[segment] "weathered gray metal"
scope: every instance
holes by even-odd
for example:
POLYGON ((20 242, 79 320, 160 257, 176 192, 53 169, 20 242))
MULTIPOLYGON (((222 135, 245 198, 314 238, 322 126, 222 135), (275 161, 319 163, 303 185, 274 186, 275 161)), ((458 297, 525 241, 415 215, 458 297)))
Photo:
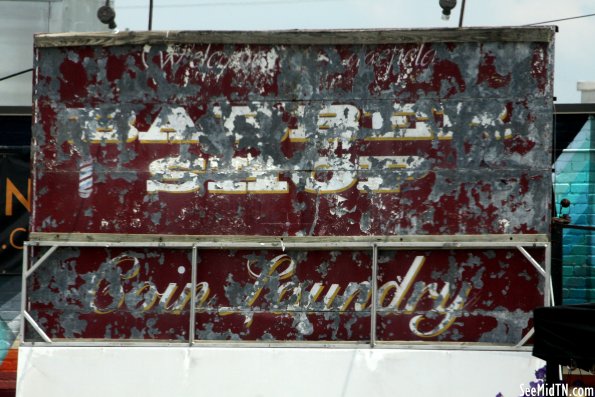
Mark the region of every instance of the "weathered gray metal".
POLYGON ((165 32, 37 36, 36 40, 33 210, 29 250, 35 258, 43 254, 43 247, 63 246, 29 276, 28 311, 52 340, 64 338, 177 340, 264 340, 393 343, 400 341, 456 341, 516 344, 531 327, 531 309, 549 301, 548 271, 551 174, 553 27, 379 31, 165 32))

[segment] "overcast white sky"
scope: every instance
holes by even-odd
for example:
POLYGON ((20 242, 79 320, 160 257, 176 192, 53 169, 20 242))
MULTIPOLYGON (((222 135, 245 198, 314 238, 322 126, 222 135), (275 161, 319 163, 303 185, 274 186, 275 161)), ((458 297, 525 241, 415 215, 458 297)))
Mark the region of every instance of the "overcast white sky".
MULTIPOLYGON (((459 0, 450 21, 442 21, 439 0, 154 0, 153 30, 236 30, 370 28, 408 28, 457 27, 462 0, 459 0)), ((580 94, 576 89, 577 81, 595 80, 595 16, 554 23, 561 29, 556 37, 555 91, 558 103, 580 103, 580 94)), ((464 26, 506 26, 521 25, 563 18, 595 13, 595 0, 466 0, 464 26)), ((115 0, 117 17, 116 21, 120 30, 148 30, 148 0, 115 0)))

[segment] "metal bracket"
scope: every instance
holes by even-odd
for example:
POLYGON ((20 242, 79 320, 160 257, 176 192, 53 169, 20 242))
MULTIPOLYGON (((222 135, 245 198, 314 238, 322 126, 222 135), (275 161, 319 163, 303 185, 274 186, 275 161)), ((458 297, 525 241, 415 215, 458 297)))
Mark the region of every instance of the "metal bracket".
MULTIPOLYGON (((545 257, 545 269, 533 258, 523 246, 517 246, 517 248, 523 255, 544 278, 544 306, 549 306, 553 304, 554 300, 551 276, 551 246, 548 244, 545 245, 546 252, 545 257)), ((532 327, 515 347, 520 347, 526 344, 533 335, 536 330, 532 327)))
POLYGON ((545 277, 546 276, 546 272, 532 256, 528 253, 524 247, 520 246, 516 247, 534 267, 541 275, 545 277))
POLYGON ((28 270, 28 258, 29 252, 27 243, 25 243, 23 247, 22 283, 21 300, 21 313, 20 336, 20 341, 25 342, 25 319, 42 338, 46 342, 50 343, 53 342, 29 314, 26 310, 27 294, 26 286, 28 277, 37 269, 55 252, 58 247, 57 245, 50 247, 38 261, 34 263, 32 267, 28 270))
POLYGON ((23 311, 23 316, 31 326, 35 329, 45 342, 50 343, 52 343, 51 339, 48 336, 28 313, 27 311, 23 311))
POLYGON ((526 344, 528 341, 533 335, 535 331, 536 330, 532 327, 528 332, 521 340, 519 343, 514 346, 516 347, 520 347, 526 344))
POLYGON ((197 247, 193 245, 192 250, 192 254, 191 285, 190 311, 189 328, 189 344, 191 347, 194 343, 195 338, 195 334, 196 302, 196 290, 197 282, 196 284, 197 272, 197 247))
POLYGON ((378 248, 377 244, 373 244, 372 249, 373 260, 372 263, 372 278, 371 282, 372 292, 371 296, 372 296, 371 312, 370 314, 371 318, 370 341, 370 347, 374 348, 376 345, 376 337, 377 305, 378 301, 377 297, 378 281, 378 248))
POLYGON ((30 269, 26 272, 25 277, 29 277, 32 273, 44 263, 58 247, 59 246, 53 246, 48 249, 48 250, 30 269))

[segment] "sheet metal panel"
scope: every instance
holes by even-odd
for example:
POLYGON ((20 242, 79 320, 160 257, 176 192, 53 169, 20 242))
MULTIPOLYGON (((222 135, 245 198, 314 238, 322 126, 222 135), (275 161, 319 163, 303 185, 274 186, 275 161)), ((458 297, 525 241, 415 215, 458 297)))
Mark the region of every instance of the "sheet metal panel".
MULTIPOLYGON (((370 340, 372 307, 372 251, 317 251, 217 250, 198 250, 195 298, 196 319, 194 324, 196 340, 259 341, 354 341, 366 343, 370 340)), ((376 304, 376 335, 379 342, 402 341, 425 341, 476 342, 515 345, 532 326, 532 309, 543 304, 544 279, 519 251, 506 249, 442 250, 379 250, 376 304)), ((71 339, 187 341, 191 295, 191 251, 177 249, 61 248, 31 275, 28 292, 28 311, 52 340, 71 339)), ((530 253, 543 263, 543 250, 532 249, 530 253)), ((40 340, 29 327, 28 340, 40 340)))
POLYGON ((35 181, 32 232, 71 232, 327 236, 346 235, 548 233, 549 216, 552 91, 552 42, 424 42, 420 42, 346 45, 264 44, 163 44, 37 48, 35 68, 35 181))

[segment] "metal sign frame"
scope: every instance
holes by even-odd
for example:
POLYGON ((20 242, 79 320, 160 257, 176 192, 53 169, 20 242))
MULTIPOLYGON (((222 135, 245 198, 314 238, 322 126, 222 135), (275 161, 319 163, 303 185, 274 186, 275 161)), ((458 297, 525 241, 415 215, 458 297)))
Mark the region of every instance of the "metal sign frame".
POLYGON ((234 347, 292 347, 365 348, 438 349, 508 351, 527 351, 532 348, 524 346, 534 333, 533 327, 515 346, 474 343, 377 341, 376 333, 377 300, 373 298, 370 310, 370 338, 368 343, 354 342, 307 342, 211 341, 195 340, 196 296, 191 293, 188 339, 182 342, 165 342, 130 340, 52 340, 27 312, 27 279, 60 247, 106 247, 163 248, 191 250, 192 289, 196 291, 197 255, 199 249, 267 249, 284 251, 288 249, 301 250, 369 250, 372 254, 372 296, 377 296, 378 252, 384 250, 425 249, 517 249, 544 279, 544 306, 553 305, 553 290, 551 284, 551 245, 546 235, 423 236, 357 237, 316 238, 282 237, 248 237, 226 236, 216 240, 211 236, 163 236, 107 235, 81 235, 72 236, 37 233, 32 236, 37 240, 24 243, 20 340, 22 346, 90 346, 97 347, 120 346, 145 346, 234 347), (545 250, 544 268, 527 252, 526 248, 540 248, 545 250), (25 341, 25 328, 27 322, 45 342, 25 341), (30 266, 29 257, 32 247, 48 247, 47 251, 30 266))

